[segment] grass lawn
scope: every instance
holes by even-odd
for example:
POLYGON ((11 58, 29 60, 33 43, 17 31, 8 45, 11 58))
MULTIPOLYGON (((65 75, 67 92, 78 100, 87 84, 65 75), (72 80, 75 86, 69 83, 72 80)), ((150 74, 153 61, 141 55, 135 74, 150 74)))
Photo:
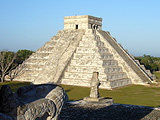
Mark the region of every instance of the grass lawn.
MULTIPOLYGON (((136 105, 149 106, 156 107, 160 106, 160 87, 148 87, 140 85, 130 85, 121 88, 110 90, 108 90, 100 89, 100 96, 103 97, 109 97, 113 98, 115 103, 128 104, 136 105)), ((73 101, 74 100, 84 99, 82 98, 85 97, 89 96, 89 94, 90 88, 79 87, 75 86, 71 86, 61 85, 65 90, 67 93, 69 97, 69 100, 73 101)))
POLYGON ((14 81, 10 82, 6 82, 0 83, 0 90, 3 84, 4 85, 9 85, 14 93, 15 91, 16 93, 17 88, 23 86, 30 85, 30 83, 28 82, 17 82, 14 81))
MULTIPOLYGON (((113 98, 115 103, 127 104, 138 105, 149 106, 156 107, 160 106, 160 87, 150 87, 138 85, 130 85, 121 88, 110 90, 108 90, 100 89, 100 96, 105 97, 109 97, 113 98)), ((71 86, 65 85, 61 85, 65 90, 69 97, 69 101, 71 101, 83 99, 83 97, 87 97, 89 96, 90 88, 85 87, 71 86)), ((18 87, 28 85, 31 83, 19 82, 15 82, 11 81, 13 82, 8 82, 0 83, 0 89, 2 85, 6 84, 10 85, 11 89, 15 92, 18 87)))

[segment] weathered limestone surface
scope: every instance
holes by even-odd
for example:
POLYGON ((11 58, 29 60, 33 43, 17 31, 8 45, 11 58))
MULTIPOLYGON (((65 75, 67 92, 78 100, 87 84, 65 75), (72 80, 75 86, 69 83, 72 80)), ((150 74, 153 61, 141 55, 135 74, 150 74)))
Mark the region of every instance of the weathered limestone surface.
POLYGON ((90 29, 94 27, 95 28, 96 26, 96 29, 102 29, 102 18, 98 18, 93 16, 87 15, 84 15, 80 16, 70 16, 64 17, 64 29, 90 29))
POLYGON ((90 85, 91 88, 89 97, 84 97, 82 101, 81 99, 79 102, 80 104, 84 104, 88 105, 86 104, 91 104, 95 106, 98 105, 98 106, 100 105, 105 106, 109 106, 113 104, 113 99, 109 98, 108 100, 108 98, 100 97, 99 92, 99 88, 100 84, 98 76, 100 74, 97 72, 93 72, 93 74, 90 85))
POLYGON ((151 81, 151 77, 143 71, 145 67, 143 68, 144 67, 139 67, 136 62, 128 53, 129 52, 125 52, 125 51, 122 47, 118 45, 116 41, 113 40, 111 36, 107 32, 103 31, 101 31, 99 30, 98 32, 102 38, 103 39, 107 40, 106 45, 112 49, 109 50, 115 54, 112 54, 116 57, 116 61, 117 59, 120 65, 121 64, 122 67, 125 72, 129 74, 127 75, 131 78, 132 82, 132 83, 139 84, 137 83, 142 84, 147 83, 151 81), (107 43, 108 41, 108 45, 107 43))
POLYGON ((121 45, 117 43, 116 39, 111 37, 110 33, 101 30, 102 23, 102 19, 91 16, 71 16, 64 18, 64 30, 60 30, 57 35, 52 37, 48 43, 47 41, 44 46, 40 48, 28 59, 18 68, 20 72, 17 75, 14 80, 23 81, 29 81, 35 84, 50 83, 71 85, 80 86, 84 86, 89 87, 93 72, 99 72, 99 80, 101 84, 99 88, 110 89, 117 87, 124 86, 130 84, 144 84, 151 83, 153 78, 156 77, 149 72, 151 71, 146 70, 144 66, 142 66, 129 54, 127 50, 124 49, 121 45), (78 24, 78 28, 76 27, 78 24))
POLYGON ((98 98, 99 96, 99 87, 100 83, 98 77, 99 73, 97 72, 93 72, 93 75, 91 81, 91 86, 90 97, 94 98, 98 98))
POLYGON ((59 41, 56 45, 52 54, 50 58, 45 65, 45 68, 44 66, 43 70, 35 80, 33 83, 36 84, 49 82, 52 83, 52 82, 57 83, 61 78, 64 71, 72 57, 77 47, 80 40, 81 40, 84 33, 84 30, 78 30, 80 31, 72 30, 64 30, 64 35, 59 41))
POLYGON ((75 53, 74 54, 73 58, 70 63, 68 67, 65 72, 64 77, 61 83, 63 84, 83 86, 90 86, 90 82, 92 75, 93 72, 99 72, 99 76, 100 84, 101 82, 100 88, 110 89, 116 87, 118 87, 126 85, 131 84, 131 80, 130 79, 124 71, 123 73, 122 67, 118 65, 118 61, 114 59, 114 55, 109 50, 109 48, 104 46, 104 41, 103 43, 98 35, 96 35, 96 31, 91 29, 87 29, 89 30, 86 30, 85 34, 79 44, 75 53))
POLYGON ((44 85, 35 85, 20 87, 17 91, 17 92, 13 94, 12 91, 8 85, 6 85, 2 86, 0 93, 0 119, 7 120, 37 120, 35 119, 42 120, 57 120, 64 104, 67 100, 68 99, 67 95, 64 90, 60 87, 56 85, 46 84, 44 85))

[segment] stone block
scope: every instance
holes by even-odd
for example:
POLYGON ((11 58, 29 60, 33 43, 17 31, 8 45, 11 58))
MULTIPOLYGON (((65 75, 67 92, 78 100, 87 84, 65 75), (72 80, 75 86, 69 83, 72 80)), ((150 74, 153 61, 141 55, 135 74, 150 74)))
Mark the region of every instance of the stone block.
POLYGON ((59 115, 63 106, 67 100, 69 98, 68 97, 64 90, 60 87, 56 85, 46 84, 44 85, 36 85, 38 86, 33 85, 21 87, 13 94, 12 91, 9 86, 6 85, 1 87, 0 94, 1 92, 0 97, 0 119, 7 120, 33 120, 40 119, 44 120, 48 119, 57 120, 59 117, 59 115))

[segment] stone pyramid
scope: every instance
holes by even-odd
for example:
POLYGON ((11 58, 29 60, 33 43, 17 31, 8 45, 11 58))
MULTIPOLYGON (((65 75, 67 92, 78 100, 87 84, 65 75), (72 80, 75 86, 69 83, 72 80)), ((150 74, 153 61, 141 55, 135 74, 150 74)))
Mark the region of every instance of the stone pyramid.
POLYGON ((116 39, 111 36, 110 33, 102 30, 102 18, 99 18, 87 15, 82 16, 74 16, 64 17, 64 30, 58 31, 57 35, 52 37, 49 42, 46 42, 44 46, 40 48, 18 67, 19 72, 18 73, 14 80, 21 81, 28 81, 33 82, 33 84, 51 83, 60 84, 80 86, 84 86, 88 87, 90 86, 90 82, 93 72, 99 72, 100 88, 111 89, 117 87, 124 86, 130 84, 147 84, 152 82, 154 77, 149 71, 145 69, 145 67, 140 65, 138 61, 134 59, 134 57, 129 54, 121 45, 117 43, 116 39))

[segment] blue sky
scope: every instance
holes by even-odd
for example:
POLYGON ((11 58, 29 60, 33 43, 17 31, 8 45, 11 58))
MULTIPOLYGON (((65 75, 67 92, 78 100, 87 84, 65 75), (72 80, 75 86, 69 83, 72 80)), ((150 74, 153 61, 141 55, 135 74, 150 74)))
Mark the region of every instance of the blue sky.
POLYGON ((36 51, 38 48, 43 46, 51 37, 56 35, 58 31, 63 29, 63 20, 64 16, 83 15, 90 15, 103 18, 102 29, 110 32, 112 36, 116 38, 118 43, 121 43, 124 48, 128 50, 130 54, 137 56, 141 56, 145 54, 160 57, 160 0, 79 0, 19 0, 0 0, 0 50, 7 49, 11 51, 16 51, 20 49, 27 49, 36 51))

